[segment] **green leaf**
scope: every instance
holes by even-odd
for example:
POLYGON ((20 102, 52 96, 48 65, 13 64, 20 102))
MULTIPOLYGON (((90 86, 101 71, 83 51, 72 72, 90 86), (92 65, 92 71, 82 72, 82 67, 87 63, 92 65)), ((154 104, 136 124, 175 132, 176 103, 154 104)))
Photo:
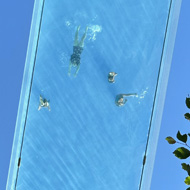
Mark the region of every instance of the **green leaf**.
POLYGON ((169 136, 170 137, 166 137, 166 141, 167 140, 169 144, 175 144, 176 142, 174 138, 173 140, 173 138, 169 136))
POLYGON ((185 143, 187 142, 187 134, 181 135, 182 134, 178 131, 177 135, 177 139, 185 143))
POLYGON ((185 115, 184 113, 185 119, 190 120, 190 114, 188 113, 186 113, 185 115))
POLYGON ((186 171, 187 171, 187 172, 190 177, 190 165, 185 163, 183 163, 181 164, 183 169, 186 171))
POLYGON ((190 185, 190 176, 186 177, 186 178, 184 182, 188 185, 190 185))
POLYGON ((187 98, 186 99, 186 105, 190 110, 190 97, 189 97, 187 98))
POLYGON ((172 153, 175 154, 176 157, 180 159, 185 159, 189 157, 190 155, 190 151, 187 149, 183 147, 181 147, 177 149, 172 153))
POLYGON ((186 189, 186 190, 190 190, 190 187, 186 189))

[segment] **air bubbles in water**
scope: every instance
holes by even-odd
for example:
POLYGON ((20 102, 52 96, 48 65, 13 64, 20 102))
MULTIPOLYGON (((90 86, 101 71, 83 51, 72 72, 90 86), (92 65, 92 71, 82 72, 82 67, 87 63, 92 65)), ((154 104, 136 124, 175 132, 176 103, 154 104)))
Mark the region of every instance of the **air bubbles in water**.
POLYGON ((141 92, 137 97, 139 98, 139 102, 138 102, 140 105, 142 98, 143 100, 148 92, 148 87, 145 88, 147 89, 142 90, 142 94, 141 92))
POLYGON ((97 33, 101 32, 102 31, 102 27, 98 25, 90 25, 88 29, 89 29, 88 31, 90 38, 88 39, 93 41, 97 39, 96 38, 97 33))
POLYGON ((69 21, 65 21, 65 25, 69 27, 71 24, 71 22, 69 21))

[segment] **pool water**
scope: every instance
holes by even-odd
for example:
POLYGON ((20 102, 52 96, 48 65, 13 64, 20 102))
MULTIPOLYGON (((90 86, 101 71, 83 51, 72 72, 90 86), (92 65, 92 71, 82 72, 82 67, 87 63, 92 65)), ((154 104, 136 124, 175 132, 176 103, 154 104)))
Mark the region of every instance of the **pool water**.
POLYGON ((78 1, 74 0, 65 1, 57 0, 44 0, 38 7, 42 14, 38 21, 40 32, 34 38, 37 42, 36 46, 31 48, 35 53, 28 69, 30 80, 26 81, 25 88, 27 92, 22 100, 26 109, 23 108, 24 115, 21 119, 19 127, 17 122, 17 144, 14 148, 16 162, 12 157, 13 176, 8 182, 8 188, 20 190, 118 190, 139 190, 142 177, 143 159, 145 154, 154 105, 166 33, 168 18, 171 6, 171 0, 142 0, 114 0, 110 1, 104 0, 99 1, 95 0, 89 1, 82 0, 78 1), (71 76, 68 75, 70 57, 73 52, 73 46, 76 30, 80 25, 79 40, 85 32, 86 27, 88 27, 87 35, 85 40, 80 62, 80 70, 75 78, 74 74, 75 68, 71 68, 71 76), (137 96, 127 97, 127 103, 120 107, 115 104, 115 99, 118 94, 136 93, 137 96), (41 96, 49 101, 51 112, 45 106, 38 110, 41 96), (108 83, 108 72, 116 72, 115 83, 108 83), (19 167, 14 166, 20 156, 21 162, 19 167))

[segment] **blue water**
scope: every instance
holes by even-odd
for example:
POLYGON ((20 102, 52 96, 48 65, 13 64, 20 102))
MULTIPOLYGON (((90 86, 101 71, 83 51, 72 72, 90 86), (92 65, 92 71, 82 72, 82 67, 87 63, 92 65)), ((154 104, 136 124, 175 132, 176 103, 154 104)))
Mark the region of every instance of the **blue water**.
POLYGON ((120 190, 137 190, 139 186, 143 161, 156 86, 162 51, 170 0, 167 0, 114 0, 110 1, 104 0, 99 1, 95 0, 88 1, 82 0, 78 1, 72 0, 67 1, 53 0, 46 0, 43 15, 31 94, 23 147, 21 155, 22 159, 17 182, 17 190, 120 190), (75 31, 80 24, 79 38, 81 38, 87 25, 89 27, 83 51, 81 57, 81 65, 77 77, 68 75, 69 58, 72 53, 75 31), (115 96, 122 93, 137 93, 139 97, 129 97, 125 106, 119 108, 115 104, 115 96), (40 94, 50 101, 51 112, 44 108, 38 111, 40 94), (107 75, 111 71, 118 72, 114 84, 108 83, 107 75))

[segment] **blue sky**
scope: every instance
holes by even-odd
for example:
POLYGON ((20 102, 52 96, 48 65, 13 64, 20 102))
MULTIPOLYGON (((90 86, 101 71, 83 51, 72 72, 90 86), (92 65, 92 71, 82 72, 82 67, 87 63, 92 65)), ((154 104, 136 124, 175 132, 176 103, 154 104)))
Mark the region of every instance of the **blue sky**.
MULTIPOLYGON (((13 138, 16 119, 22 80, 29 34, 33 5, 34 0, 28 1, 21 0, 13 2, 5 1, 0 3, 0 22, 1 26, 0 33, 0 67, 0 87, 1 91, 0 96, 1 100, 0 131, 0 149, 1 153, 0 164, 0 190, 5 190, 9 164, 13 138)), ((174 137, 180 128, 181 133, 189 132, 190 123, 184 119, 184 115, 187 111, 185 104, 185 97, 190 93, 190 89, 188 85, 190 65, 190 26, 189 22, 190 18, 190 13, 189 9, 190 5, 190 0, 183 0, 182 5, 175 45, 172 64, 168 86, 162 124, 160 134, 152 182, 151 190, 164 190, 169 189, 180 190, 185 189, 184 180, 187 174, 181 168, 180 161, 171 154, 178 146, 166 144, 165 137, 170 135, 174 137)))
POLYGON ((16 120, 20 94, 23 74, 29 33, 32 14, 33 4, 33 0, 28 1, 22 0, 17 1, 0 1, 0 27, 1 25, 0 34, 0 84, 0 100, 1 98, 0 107, 2 108, 0 112, 0 156, 1 154, 0 163, 0 190, 5 190, 10 158, 12 146, 14 131, 16 120))

